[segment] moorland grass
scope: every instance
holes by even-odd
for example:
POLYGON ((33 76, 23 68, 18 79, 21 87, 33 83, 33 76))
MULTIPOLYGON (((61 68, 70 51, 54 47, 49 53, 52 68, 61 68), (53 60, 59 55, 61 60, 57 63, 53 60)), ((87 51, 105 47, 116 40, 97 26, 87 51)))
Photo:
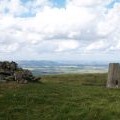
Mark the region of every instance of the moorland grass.
POLYGON ((120 89, 108 89, 105 87, 107 78, 107 74, 70 74, 66 75, 54 75, 42 76, 42 78, 41 83, 31 83, 23 85, 19 85, 15 83, 6 83, 8 84, 2 83, 0 85, 0 120, 120 120, 120 89))

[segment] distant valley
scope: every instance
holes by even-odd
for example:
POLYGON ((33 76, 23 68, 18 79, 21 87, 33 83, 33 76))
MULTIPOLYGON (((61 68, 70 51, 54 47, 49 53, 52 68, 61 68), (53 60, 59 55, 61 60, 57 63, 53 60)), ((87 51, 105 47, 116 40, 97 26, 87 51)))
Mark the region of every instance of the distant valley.
POLYGON ((34 75, 42 75, 57 74, 62 74, 77 73, 102 73, 107 72, 108 64, 106 63, 100 62, 96 62, 92 61, 94 62, 77 61, 48 61, 43 60, 39 61, 17 61, 18 65, 24 68, 28 69, 32 71, 34 75))

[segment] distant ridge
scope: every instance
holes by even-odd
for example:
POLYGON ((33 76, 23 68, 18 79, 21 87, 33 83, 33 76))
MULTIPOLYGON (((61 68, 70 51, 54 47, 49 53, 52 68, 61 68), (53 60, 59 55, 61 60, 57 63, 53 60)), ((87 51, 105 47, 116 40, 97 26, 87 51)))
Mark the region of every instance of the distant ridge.
POLYGON ((79 61, 55 61, 41 60, 20 60, 22 61, 17 61, 18 64, 23 67, 38 67, 43 66, 41 67, 46 66, 67 66, 74 65, 81 66, 85 65, 83 66, 88 65, 89 66, 93 65, 100 66, 98 65, 103 66, 101 65, 106 66, 108 66, 108 64, 103 62, 93 62, 95 61, 91 62, 79 61))

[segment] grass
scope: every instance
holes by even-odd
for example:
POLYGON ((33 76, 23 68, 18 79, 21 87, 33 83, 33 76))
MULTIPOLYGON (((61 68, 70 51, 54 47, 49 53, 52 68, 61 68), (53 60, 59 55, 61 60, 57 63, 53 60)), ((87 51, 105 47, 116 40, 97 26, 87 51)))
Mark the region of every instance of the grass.
POLYGON ((77 74, 71 74, 67 75, 53 75, 43 76, 42 79, 42 83, 31 83, 24 85, 19 85, 15 83, 9 83, 5 84, 5 83, 0 84, 0 120, 120 120, 120 90, 118 89, 108 89, 104 86, 106 85, 107 74, 83 74, 81 75, 77 74))

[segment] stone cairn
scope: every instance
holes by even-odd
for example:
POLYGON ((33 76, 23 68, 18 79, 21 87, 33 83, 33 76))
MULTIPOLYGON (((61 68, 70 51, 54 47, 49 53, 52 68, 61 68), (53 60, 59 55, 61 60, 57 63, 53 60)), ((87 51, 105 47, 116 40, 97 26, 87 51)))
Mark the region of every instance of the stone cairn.
POLYGON ((107 87, 110 88, 119 88, 120 86, 120 67, 119 63, 110 63, 109 66, 108 74, 107 87))
POLYGON ((15 81, 18 83, 24 84, 30 82, 37 82, 41 79, 39 78, 37 78, 33 76, 32 72, 26 69, 23 69, 17 66, 19 65, 17 63, 12 61, 13 62, 3 61, 5 62, 0 62, 0 82, 4 82, 15 81))

